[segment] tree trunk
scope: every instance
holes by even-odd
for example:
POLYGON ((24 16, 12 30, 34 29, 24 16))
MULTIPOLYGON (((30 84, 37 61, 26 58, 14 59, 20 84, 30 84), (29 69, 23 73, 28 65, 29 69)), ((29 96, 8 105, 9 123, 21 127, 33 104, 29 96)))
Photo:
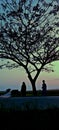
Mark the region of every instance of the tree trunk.
POLYGON ((30 80, 32 87, 34 97, 35 96, 37 96, 36 85, 35 86, 36 78, 34 79, 33 80, 31 76, 30 73, 27 68, 25 68, 28 75, 28 79, 30 80))
POLYGON ((32 77, 27 67, 26 66, 22 66, 25 68, 27 75, 28 73, 28 79, 30 80, 32 87, 34 97, 35 96, 37 96, 36 85, 35 84, 38 77, 42 69, 45 64, 41 64, 43 65, 39 68, 41 69, 38 69, 36 74, 34 78, 34 80, 32 77))
POLYGON ((37 96, 36 85, 35 86, 35 81, 31 81, 33 93, 34 96, 37 96))

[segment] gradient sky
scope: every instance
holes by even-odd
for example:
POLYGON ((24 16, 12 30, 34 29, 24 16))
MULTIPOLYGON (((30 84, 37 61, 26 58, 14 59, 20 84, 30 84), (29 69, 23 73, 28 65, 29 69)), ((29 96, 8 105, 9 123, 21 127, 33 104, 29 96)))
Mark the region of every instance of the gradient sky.
MULTIPOLYGON (((0 90, 4 90, 8 88, 15 89, 21 90, 19 89, 21 89, 21 85, 23 81, 25 81, 27 86, 27 90, 31 90, 32 89, 31 86, 30 82, 27 77, 27 75, 23 68, 21 67, 19 68, 14 69, 10 70, 6 69, 8 68, 0 70, 0 90)), ((54 67, 53 65, 54 71, 55 72, 49 72, 51 73, 45 72, 41 72, 37 80, 36 85, 36 87, 39 91, 41 88, 42 80, 44 79, 45 80, 47 84, 47 88, 50 89, 59 89, 59 61, 57 62, 55 62, 53 63, 54 67)))
MULTIPOLYGON (((30 82, 27 77, 27 75, 23 68, 21 67, 19 68, 14 69, 10 70, 6 69, 8 68, 0 70, 0 90, 6 90, 7 88, 16 89, 20 90, 21 89, 21 85, 23 81, 25 81, 27 86, 27 90, 31 90, 32 88, 30 82)), ((36 87, 38 90, 41 89, 42 80, 44 79, 45 80, 47 84, 47 88, 50 89, 59 89, 59 61, 53 63, 54 67, 53 65, 54 71, 55 72, 49 72, 51 73, 45 72, 41 72, 36 83, 36 87)), ((2 62, 1 60, 0 63, 2 62)), ((50 0, 46 0, 48 1, 50 0)))

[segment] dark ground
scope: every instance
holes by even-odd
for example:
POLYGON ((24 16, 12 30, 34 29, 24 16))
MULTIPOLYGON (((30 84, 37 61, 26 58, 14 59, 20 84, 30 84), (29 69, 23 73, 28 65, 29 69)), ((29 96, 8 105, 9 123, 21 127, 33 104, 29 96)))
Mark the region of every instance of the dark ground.
MULTIPOLYGON (((53 109, 41 110, 37 111, 37 110, 32 111, 22 112, 18 111, 18 112, 13 111, 7 112, 7 109, 6 112, 2 110, 0 110, 0 130, 59 130, 59 109, 55 108, 53 109)), ((48 91, 47 92, 47 96, 59 96, 59 90, 50 90, 48 91)), ((25 96, 32 96, 32 92, 27 92, 27 95, 25 96)), ((42 92, 40 91, 38 91, 37 94, 39 96, 41 96, 42 92)))
POLYGON ((28 129, 33 130, 33 129, 38 130, 59 130, 59 109, 58 109, 54 108, 56 109, 51 109, 36 111, 28 111, 24 112, 24 111, 22 112, 18 111, 19 112, 12 111, 14 112, 1 112, 0 110, 0 130, 30 130, 28 129))

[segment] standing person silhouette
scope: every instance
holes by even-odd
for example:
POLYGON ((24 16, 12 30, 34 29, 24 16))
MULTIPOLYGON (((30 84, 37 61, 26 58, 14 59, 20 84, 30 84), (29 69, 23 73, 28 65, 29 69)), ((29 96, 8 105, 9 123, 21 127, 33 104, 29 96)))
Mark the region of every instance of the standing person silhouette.
POLYGON ((46 96, 47 84, 46 86, 45 80, 41 81, 43 82, 42 85, 42 95, 45 96, 46 96))
POLYGON ((25 82, 23 82, 21 88, 21 92, 22 96, 26 96, 26 86, 25 82))

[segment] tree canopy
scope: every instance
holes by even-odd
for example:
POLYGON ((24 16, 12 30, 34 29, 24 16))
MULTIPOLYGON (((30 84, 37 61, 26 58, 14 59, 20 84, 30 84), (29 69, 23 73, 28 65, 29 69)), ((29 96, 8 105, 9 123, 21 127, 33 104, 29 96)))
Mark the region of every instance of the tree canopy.
MULTIPOLYGON (((7 0, 3 1, 2 3, 1 1, 0 23, 0 58, 9 59, 13 61, 14 61, 14 63, 10 65, 9 62, 7 62, 6 67, 12 67, 10 68, 22 66, 26 71, 31 82, 32 82, 32 80, 36 81, 41 70, 50 70, 44 65, 49 64, 54 61, 59 60, 59 5, 57 0, 49 0, 51 1, 45 0, 7 0), (33 72, 36 72, 33 79, 32 74, 33 72)), ((2 69, 3 67, 3 65, 0 66, 2 69)))

